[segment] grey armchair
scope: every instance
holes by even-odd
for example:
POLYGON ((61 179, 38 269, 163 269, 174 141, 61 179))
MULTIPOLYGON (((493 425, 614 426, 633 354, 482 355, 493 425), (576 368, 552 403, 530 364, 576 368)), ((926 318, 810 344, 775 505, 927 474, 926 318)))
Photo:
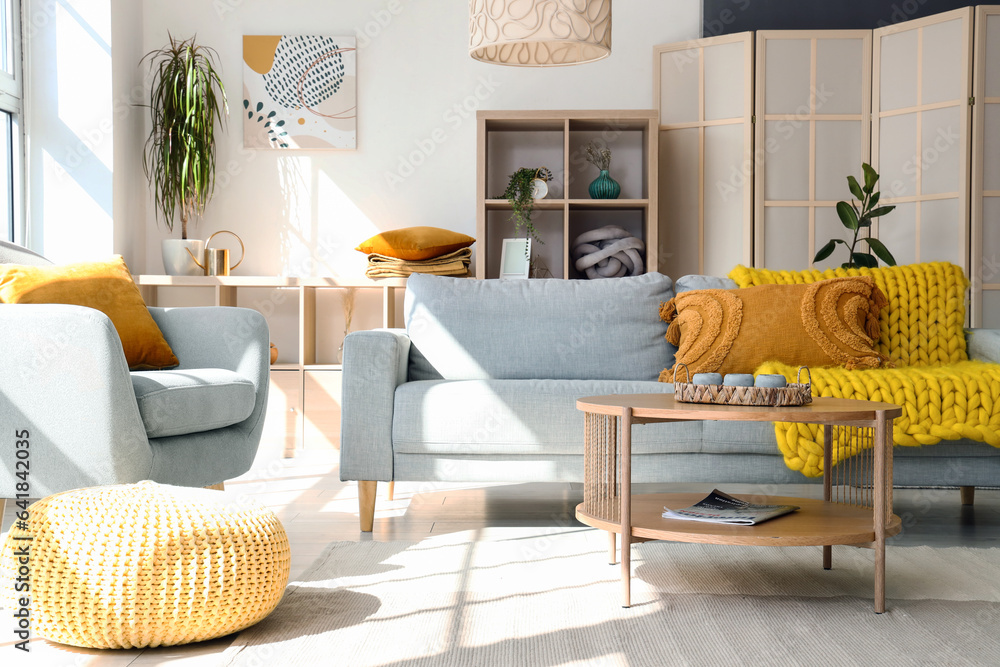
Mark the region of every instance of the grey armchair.
MULTIPOLYGON (((116 330, 105 314, 81 306, 0 304, 0 498, 16 498, 20 479, 16 473, 27 471, 30 498, 81 487, 152 480, 160 483, 199 487, 219 484, 250 470, 261 438, 268 390, 269 362, 268 327, 262 315, 254 310, 224 307, 148 309, 180 361, 180 367, 165 371, 129 372, 116 330), (18 440, 28 440, 28 447, 16 445, 18 440)), ((0 242, 0 263, 49 264, 48 260, 23 248, 0 242)))

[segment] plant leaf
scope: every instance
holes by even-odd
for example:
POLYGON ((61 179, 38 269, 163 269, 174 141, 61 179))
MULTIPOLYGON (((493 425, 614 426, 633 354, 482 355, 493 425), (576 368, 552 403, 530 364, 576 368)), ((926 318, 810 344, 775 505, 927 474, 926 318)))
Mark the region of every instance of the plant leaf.
POLYGON ((853 196, 859 200, 864 200, 864 195, 862 189, 853 175, 849 175, 847 178, 850 190, 853 196))
POLYGON ((834 239, 825 244, 816 254, 813 261, 815 263, 824 260, 832 254, 836 247, 836 239, 834 239))
POLYGON ((880 217, 887 214, 896 208, 893 204, 889 206, 886 206, 877 208, 871 211, 869 216, 873 218, 876 217, 880 217))
POLYGON ((880 197, 880 192, 874 192, 871 197, 869 201, 869 208, 874 208, 878 202, 880 197))
POLYGON ((851 256, 853 263, 860 267, 873 268, 877 268, 878 262, 876 258, 869 254, 861 252, 854 252, 851 256))
POLYGON ((892 255, 881 241, 875 238, 864 238, 875 255, 889 266, 896 266, 896 261, 892 255))
POLYGON ((857 214, 852 206, 844 201, 842 201, 837 203, 836 207, 838 215, 845 227, 853 231, 857 231, 859 227, 859 223, 857 214))
POLYGON ((878 180, 879 176, 875 170, 867 163, 863 163, 862 167, 864 176, 865 185, 863 189, 865 193, 870 194, 873 192, 875 184, 878 180))

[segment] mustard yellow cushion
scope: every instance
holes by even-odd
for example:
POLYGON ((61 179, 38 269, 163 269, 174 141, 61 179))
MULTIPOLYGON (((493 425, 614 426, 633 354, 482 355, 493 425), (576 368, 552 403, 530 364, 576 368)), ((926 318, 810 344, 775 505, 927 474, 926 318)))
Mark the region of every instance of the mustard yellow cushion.
POLYGON ((62 304, 86 306, 100 311, 107 315, 117 330, 129 368, 133 370, 149 370, 177 366, 179 362, 149 312, 122 256, 117 255, 111 259, 101 262, 85 262, 60 266, 32 266, 13 264, 0 264, 0 303, 17 304, 62 304))
POLYGON ((476 239, 463 234, 444 229, 426 226, 418 226, 383 232, 372 237, 360 244, 355 250, 369 254, 378 254, 404 260, 426 260, 471 246, 476 239))
POLYGON ((728 275, 741 287, 769 284, 805 284, 829 278, 848 276, 870 276, 889 302, 880 315, 878 350, 897 366, 935 366, 967 360, 965 333, 965 294, 969 283, 960 267, 945 261, 878 268, 810 270, 796 272, 749 268, 739 265, 728 275))
MULTIPOLYGON (((870 277, 833 279, 808 285, 772 285, 730 290, 713 289, 684 292, 661 306, 660 317, 669 324, 666 340, 679 347, 675 362, 686 364, 691 372, 752 373, 764 362, 771 361, 814 367, 842 365, 848 368, 875 368, 883 365, 884 359, 872 346, 878 333, 878 315, 886 300, 870 277)), ((674 380, 674 369, 665 369, 658 378, 666 383, 674 380)), ((682 369, 680 379, 686 379, 682 369)))

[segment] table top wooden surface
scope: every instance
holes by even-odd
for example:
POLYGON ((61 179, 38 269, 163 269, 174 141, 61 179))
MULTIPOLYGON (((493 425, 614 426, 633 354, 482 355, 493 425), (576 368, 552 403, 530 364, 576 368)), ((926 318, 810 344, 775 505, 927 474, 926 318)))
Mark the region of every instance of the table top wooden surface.
POLYGON ((812 403, 801 406, 739 406, 681 402, 675 400, 673 394, 622 394, 580 398, 577 402, 577 409, 589 413, 620 416, 624 408, 632 407, 633 418, 668 421, 675 420, 747 421, 817 423, 867 422, 875 420, 880 412, 888 419, 894 419, 902 415, 902 408, 894 404, 828 397, 814 397, 812 403))

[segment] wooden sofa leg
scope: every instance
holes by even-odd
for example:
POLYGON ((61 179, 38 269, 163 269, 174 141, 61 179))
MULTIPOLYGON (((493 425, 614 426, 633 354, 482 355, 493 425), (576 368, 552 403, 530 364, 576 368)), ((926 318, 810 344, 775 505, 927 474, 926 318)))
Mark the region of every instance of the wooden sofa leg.
POLYGON ((362 532, 373 532, 373 526, 377 481, 358 481, 360 521, 360 528, 362 532))
POLYGON ((223 491, 225 490, 224 483, 225 482, 222 482, 215 484, 204 487, 204 488, 214 490, 218 490, 223 491))
POLYGON ((972 506, 974 503, 975 486, 961 486, 960 489, 961 501, 962 505, 972 506))
POLYGON ((394 500, 394 481, 389 481, 387 491, 387 498, 390 502, 394 500))

